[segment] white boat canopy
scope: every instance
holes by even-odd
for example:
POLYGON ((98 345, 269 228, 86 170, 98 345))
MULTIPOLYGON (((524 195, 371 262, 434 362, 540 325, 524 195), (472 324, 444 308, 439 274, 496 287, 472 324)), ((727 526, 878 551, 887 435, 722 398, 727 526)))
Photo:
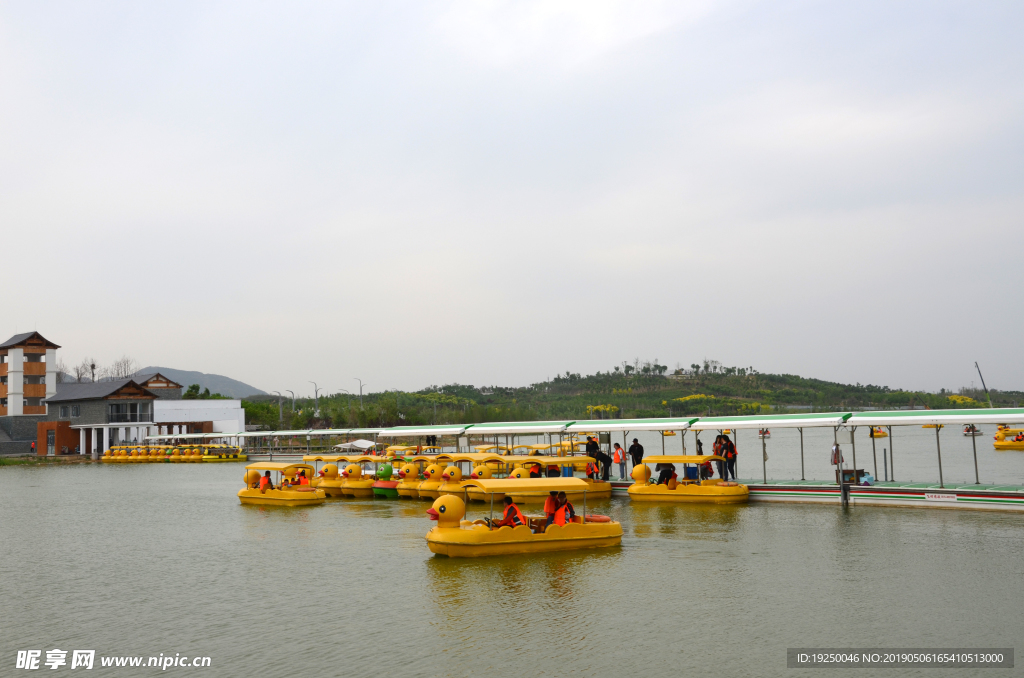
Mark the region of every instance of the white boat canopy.
POLYGON ((684 418, 619 419, 578 421, 566 428, 566 433, 597 432, 656 431, 660 430, 669 431, 679 431, 689 429, 694 422, 698 421, 698 417, 688 417, 684 418))
POLYGON ((852 416, 850 412, 835 412, 833 413, 818 413, 775 415, 758 415, 727 417, 706 417, 700 419, 690 427, 694 430, 707 430, 781 428, 829 427, 833 428, 841 425, 852 416))
POLYGON ((394 427, 379 431, 378 435, 384 437, 411 437, 435 435, 442 436, 462 435, 465 432, 468 425, 436 425, 432 426, 416 426, 394 427))
POLYGON ((374 442, 362 439, 359 439, 354 441, 335 445, 335 449, 349 449, 366 450, 375 447, 375 443, 374 442))
POLYGON ((522 422, 493 422, 474 424, 468 427, 466 431, 466 435, 522 435, 556 433, 563 433, 574 421, 524 421, 522 422))
POLYGON ((867 412, 855 413, 846 423, 846 427, 861 426, 887 426, 941 424, 959 425, 974 424, 999 424, 1024 423, 1024 408, 976 408, 971 409, 937 410, 904 410, 867 412))

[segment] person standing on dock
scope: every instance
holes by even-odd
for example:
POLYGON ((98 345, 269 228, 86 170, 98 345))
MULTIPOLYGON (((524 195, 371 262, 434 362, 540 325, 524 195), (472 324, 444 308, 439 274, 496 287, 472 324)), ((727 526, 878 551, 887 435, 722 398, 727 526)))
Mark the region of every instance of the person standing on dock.
POLYGON ((625 480, 626 468, 626 454, 619 444, 615 442, 614 447, 614 452, 613 461, 618 464, 620 476, 620 481, 625 480))
POLYGON ((644 450, 643 446, 639 444, 638 439, 634 438, 628 452, 632 460, 634 468, 642 464, 643 454, 644 456, 644 450))
MULTIPOLYGON (((716 438, 713 444, 712 453, 713 456, 724 456, 723 443, 723 435, 719 434, 716 438)), ((725 480, 726 478, 726 469, 724 461, 717 460, 715 461, 720 479, 725 480)))

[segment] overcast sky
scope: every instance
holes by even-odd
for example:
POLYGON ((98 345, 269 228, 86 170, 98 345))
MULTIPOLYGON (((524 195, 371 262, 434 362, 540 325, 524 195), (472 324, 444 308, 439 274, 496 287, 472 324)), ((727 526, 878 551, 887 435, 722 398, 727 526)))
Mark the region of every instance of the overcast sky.
POLYGON ((451 383, 525 385, 565 371, 591 373, 637 357, 682 366, 704 359, 831 380, 934 390, 970 385, 979 360, 990 388, 1024 389, 1024 285, 1024 4, 1017 2, 529 2, 293 2, 54 3, 26 1, 0 3, 0 225, 3 237, 3 334, 36 329, 61 346, 65 362, 133 356, 142 364, 221 373, 269 390, 355 389, 357 376, 373 390, 451 383))

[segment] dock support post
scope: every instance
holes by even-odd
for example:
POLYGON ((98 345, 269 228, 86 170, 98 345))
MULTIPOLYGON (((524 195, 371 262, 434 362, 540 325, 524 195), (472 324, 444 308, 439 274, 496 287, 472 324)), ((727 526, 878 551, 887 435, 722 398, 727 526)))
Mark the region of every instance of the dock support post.
POLYGON ((801 463, 801 481, 805 480, 804 450, 803 428, 799 426, 800 441, 801 463))
POLYGON ((738 476, 738 429, 734 429, 733 432, 734 439, 733 444, 736 453, 734 457, 733 480, 736 481, 738 476))
POLYGON ((855 434, 856 426, 851 428, 851 440, 852 456, 854 475, 854 483, 856 484, 859 479, 857 473, 856 451, 855 440, 855 434))
POLYGON ((939 433, 940 429, 938 424, 936 424, 936 438, 938 459, 938 463, 940 479, 940 488, 944 488, 943 474, 942 470, 941 457, 941 447, 939 437, 939 433))
POLYGON ((869 427, 871 441, 872 443, 873 462, 874 468, 874 475, 877 483, 877 461, 876 446, 874 434, 874 426, 869 427))
POLYGON ((766 448, 766 444, 764 436, 762 435, 762 444, 763 476, 763 481, 765 485, 767 483, 766 472, 766 465, 767 457, 766 448))
POLYGON ((893 453, 894 443, 893 435, 892 430, 892 426, 888 426, 887 428, 889 435, 890 444, 889 461, 890 477, 893 482, 895 482, 894 457, 893 453))
POLYGON ((977 455, 976 448, 976 427, 972 426, 971 438, 972 440, 972 447, 974 458, 974 462, 976 478, 976 484, 980 484, 979 474, 978 473, 977 455))
POLYGON ((666 455, 665 454, 665 431, 661 431, 662 449, 662 456, 666 455))

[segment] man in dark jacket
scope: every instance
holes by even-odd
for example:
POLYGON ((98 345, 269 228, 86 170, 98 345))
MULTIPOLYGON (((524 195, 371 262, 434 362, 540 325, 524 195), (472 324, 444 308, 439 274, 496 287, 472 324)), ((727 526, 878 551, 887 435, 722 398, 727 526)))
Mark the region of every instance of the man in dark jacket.
POLYGON ((633 443, 629 448, 628 452, 633 462, 633 466, 635 467, 641 464, 644 453, 644 449, 642 445, 640 445, 637 438, 633 438, 633 443))
POLYGON ((611 457, 602 451, 598 442, 591 437, 587 437, 586 452, 587 456, 594 458, 601 468, 601 476, 603 481, 607 482, 609 478, 610 469, 612 461, 611 457))

